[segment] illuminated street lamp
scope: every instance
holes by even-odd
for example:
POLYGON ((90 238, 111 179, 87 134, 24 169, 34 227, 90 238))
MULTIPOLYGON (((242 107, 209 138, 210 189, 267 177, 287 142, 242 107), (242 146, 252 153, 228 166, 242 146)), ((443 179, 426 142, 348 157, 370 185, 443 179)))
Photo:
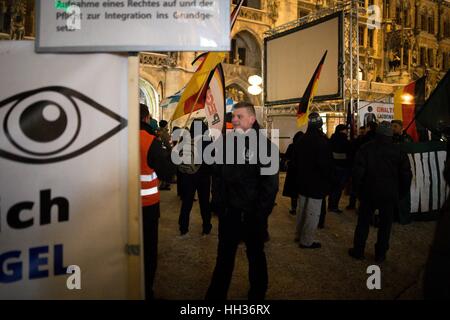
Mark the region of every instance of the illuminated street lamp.
POLYGON ((405 93, 401 95, 402 103, 403 104, 412 104, 412 102, 414 98, 412 95, 408 93, 405 93))
POLYGON ((247 90, 252 95, 258 95, 262 93, 262 89, 260 85, 261 85, 263 81, 261 77, 257 75, 253 75, 248 78, 248 83, 249 81, 250 85, 247 90))

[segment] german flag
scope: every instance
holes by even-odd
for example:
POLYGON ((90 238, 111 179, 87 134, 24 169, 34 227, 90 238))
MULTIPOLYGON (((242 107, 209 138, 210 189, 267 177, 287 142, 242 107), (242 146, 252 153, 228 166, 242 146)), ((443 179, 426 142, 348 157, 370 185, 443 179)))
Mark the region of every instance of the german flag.
POLYGON ((298 107, 297 116, 297 127, 300 128, 304 126, 308 123, 309 108, 313 100, 318 87, 318 83, 320 75, 325 59, 327 55, 327 50, 323 56, 318 65, 310 81, 300 102, 298 107))
POLYGON ((396 91, 394 99, 394 119, 403 121, 403 128, 412 138, 416 142, 429 140, 426 130, 423 126, 416 122, 416 117, 424 105, 425 101, 425 89, 426 77, 424 76, 400 89, 396 91))
POLYGON ((205 97, 208 86, 207 82, 210 78, 210 74, 215 70, 218 64, 222 62, 226 54, 222 52, 216 52, 204 54, 204 58, 197 70, 185 88, 178 103, 177 107, 171 119, 172 121, 189 114, 204 107, 205 97))

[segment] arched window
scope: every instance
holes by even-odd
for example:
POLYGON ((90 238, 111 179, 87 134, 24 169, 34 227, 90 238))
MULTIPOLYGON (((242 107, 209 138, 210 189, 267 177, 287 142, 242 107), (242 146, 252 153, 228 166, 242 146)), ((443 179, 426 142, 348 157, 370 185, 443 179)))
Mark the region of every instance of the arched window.
POLYGON ((237 64, 242 65, 261 70, 261 50, 258 41, 250 32, 246 31, 241 31, 234 36, 231 43, 231 51, 229 56, 228 63, 233 64, 237 64))
POLYGON ((161 115, 159 105, 159 97, 157 92, 153 86, 147 81, 141 78, 139 80, 139 95, 140 103, 143 103, 147 105, 149 109, 149 111, 153 118, 157 120, 161 120, 161 115))
POLYGON ((420 65, 423 67, 425 67, 427 63, 426 58, 426 48, 424 47, 420 47, 420 65))
POLYGON ((428 63, 429 67, 434 67, 434 62, 435 54, 433 49, 431 48, 429 48, 428 51, 428 63))
POLYGON ((450 57, 450 53, 446 52, 444 52, 443 57, 443 62, 442 67, 443 65, 443 71, 445 72, 449 69, 450 57))
POLYGON ((421 16, 421 30, 424 31, 428 31, 428 22, 426 13, 422 13, 421 16))
POLYGON ((448 18, 445 22, 444 20, 444 37, 446 38, 450 38, 450 23, 448 18))
POLYGON ((434 25, 434 19, 433 15, 430 15, 428 18, 428 31, 430 34, 434 34, 435 33, 434 30, 435 30, 434 25))

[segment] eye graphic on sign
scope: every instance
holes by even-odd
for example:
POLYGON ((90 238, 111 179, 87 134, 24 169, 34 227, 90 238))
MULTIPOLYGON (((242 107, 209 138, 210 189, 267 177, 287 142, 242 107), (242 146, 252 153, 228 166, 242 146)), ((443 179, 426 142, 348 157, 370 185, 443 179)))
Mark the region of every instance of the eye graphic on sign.
POLYGON ((123 118, 86 96, 74 90, 64 87, 48 87, 20 93, 0 102, 0 122, 2 126, 0 130, 0 135, 7 139, 1 139, 0 148, 0 157, 20 162, 35 164, 53 163, 69 159, 84 153, 106 140, 127 126, 127 120, 123 118), (90 132, 84 132, 83 118, 88 116, 100 119, 97 123, 102 123, 100 117, 106 117, 111 128, 104 130, 97 129, 98 125, 92 127, 90 132), (88 108, 95 109, 95 114, 88 112, 88 108))

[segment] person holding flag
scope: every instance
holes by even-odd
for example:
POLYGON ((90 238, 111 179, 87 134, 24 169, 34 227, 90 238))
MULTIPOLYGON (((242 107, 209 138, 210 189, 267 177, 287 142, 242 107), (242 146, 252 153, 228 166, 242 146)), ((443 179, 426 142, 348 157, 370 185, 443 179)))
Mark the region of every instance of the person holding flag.
POLYGON ((331 149, 329 145, 327 137, 322 133, 323 120, 317 112, 310 113, 310 107, 317 89, 321 71, 327 55, 327 50, 320 61, 311 79, 299 104, 297 115, 297 127, 303 129, 307 128, 305 134, 298 142, 295 149, 293 162, 295 167, 296 187, 299 198, 297 208, 297 224, 295 241, 298 241, 301 248, 321 248, 321 243, 313 241, 315 233, 320 221, 320 227, 324 227, 325 209, 326 208, 323 204, 326 196, 330 192, 334 167, 331 149))
POLYGON ((323 199, 330 192, 334 167, 333 162, 332 152, 325 134, 321 130, 323 123, 322 119, 318 113, 314 112, 309 115, 309 121, 307 130, 304 136, 298 141, 295 151, 294 158, 297 182, 296 186, 299 197, 297 218, 296 239, 299 243, 300 248, 308 248, 313 249, 322 247, 320 242, 316 242, 314 238, 319 222, 323 199))

